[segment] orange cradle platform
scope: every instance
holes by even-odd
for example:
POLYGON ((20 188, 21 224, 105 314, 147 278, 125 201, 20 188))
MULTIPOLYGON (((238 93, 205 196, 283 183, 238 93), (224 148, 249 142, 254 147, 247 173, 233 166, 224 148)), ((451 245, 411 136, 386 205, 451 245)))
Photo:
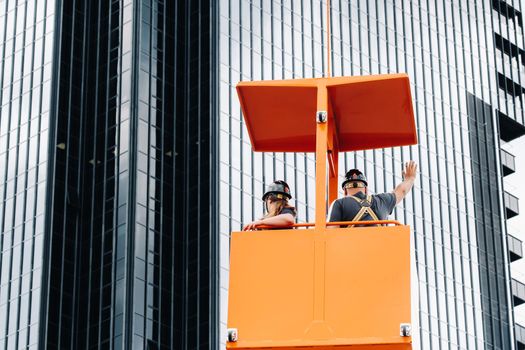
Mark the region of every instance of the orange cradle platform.
POLYGON ((384 226, 329 228, 333 223, 326 223, 326 206, 337 197, 338 153, 344 151, 407 145, 417 143, 408 77, 403 74, 389 75, 239 83, 237 87, 244 116, 254 151, 316 152, 316 209, 315 224, 296 224, 294 228, 232 233, 231 238, 228 328, 237 330, 227 345, 227 349, 346 349, 357 350, 380 349, 411 349, 411 337, 400 335, 400 325, 410 323, 410 228, 393 221, 383 221, 384 226))
POLYGON ((227 344, 231 348, 304 348, 313 346, 324 349, 334 347, 357 349, 410 349, 410 338, 400 336, 400 323, 410 323, 410 285, 409 228, 404 226, 334 229, 327 233, 310 230, 294 230, 246 232, 233 232, 231 243, 231 260, 228 327, 238 328, 238 342, 227 344))

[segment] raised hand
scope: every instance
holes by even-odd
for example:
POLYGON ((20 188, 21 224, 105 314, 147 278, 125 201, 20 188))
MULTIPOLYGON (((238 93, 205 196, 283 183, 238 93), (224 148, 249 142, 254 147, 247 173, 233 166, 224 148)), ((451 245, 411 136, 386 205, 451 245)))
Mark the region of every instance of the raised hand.
POLYGON ((417 164, 412 160, 409 161, 405 163, 405 168, 402 174, 403 175, 403 179, 406 180, 415 179, 417 174, 417 164))

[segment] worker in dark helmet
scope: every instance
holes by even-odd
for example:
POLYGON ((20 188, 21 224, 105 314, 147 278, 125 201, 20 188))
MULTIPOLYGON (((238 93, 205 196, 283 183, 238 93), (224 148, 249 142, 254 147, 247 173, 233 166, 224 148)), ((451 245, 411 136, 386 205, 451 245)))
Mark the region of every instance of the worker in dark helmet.
POLYGON ((346 173, 342 186, 345 196, 333 202, 329 212, 329 222, 350 221, 366 221, 385 220, 392 212, 394 207, 406 196, 413 186, 416 176, 417 165, 414 161, 410 161, 405 164, 403 175, 403 180, 392 192, 373 195, 368 194, 368 184, 365 175, 357 169, 352 169, 346 173))
POLYGON ((281 180, 277 180, 270 184, 267 189, 262 198, 265 205, 266 214, 263 218, 254 221, 244 226, 243 231, 254 230, 261 226, 270 226, 274 228, 281 228, 295 224, 296 211, 294 207, 290 206, 288 202, 292 197, 290 193, 290 189, 287 183, 281 180))

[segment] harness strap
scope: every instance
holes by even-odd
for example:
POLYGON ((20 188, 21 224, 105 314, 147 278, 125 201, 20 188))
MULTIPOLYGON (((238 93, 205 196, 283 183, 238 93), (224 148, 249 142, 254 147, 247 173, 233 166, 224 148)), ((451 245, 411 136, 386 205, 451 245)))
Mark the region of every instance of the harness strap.
MULTIPOLYGON (((350 197, 357 201, 361 206, 361 208, 351 221, 360 221, 365 214, 367 214, 371 216, 373 220, 379 220, 377 216, 371 207, 372 201, 372 197, 371 195, 367 195, 366 199, 361 199, 357 197, 351 196, 350 197)), ((348 226, 352 227, 355 225, 350 225, 348 226)))

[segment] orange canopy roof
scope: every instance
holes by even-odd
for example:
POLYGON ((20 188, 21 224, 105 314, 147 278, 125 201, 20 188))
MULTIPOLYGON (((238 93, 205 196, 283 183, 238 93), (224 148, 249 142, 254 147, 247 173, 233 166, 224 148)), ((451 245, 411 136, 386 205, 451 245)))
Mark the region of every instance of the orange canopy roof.
POLYGON ((316 123, 317 89, 321 86, 327 86, 329 106, 333 109, 339 152, 417 144, 415 124, 408 76, 404 73, 383 75, 330 78, 300 79, 275 81, 241 82, 236 86, 242 109, 254 151, 271 152, 316 152, 316 123))

